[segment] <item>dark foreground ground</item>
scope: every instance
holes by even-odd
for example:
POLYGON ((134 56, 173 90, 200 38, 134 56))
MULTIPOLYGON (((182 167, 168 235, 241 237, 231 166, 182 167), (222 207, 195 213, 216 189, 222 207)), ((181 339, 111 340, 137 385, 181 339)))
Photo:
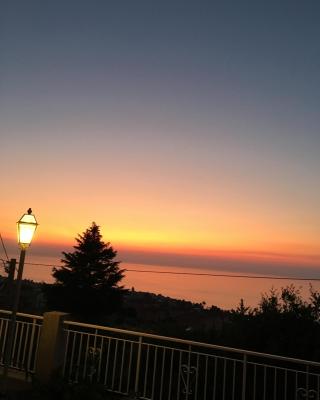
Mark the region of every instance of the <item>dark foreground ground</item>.
POLYGON ((3 400, 80 400, 127 400, 134 399, 134 396, 131 397, 110 393, 100 386, 88 383, 70 385, 60 379, 55 379, 50 383, 45 385, 29 381, 20 373, 11 372, 5 382, 1 374, 0 387, 0 399, 3 400))

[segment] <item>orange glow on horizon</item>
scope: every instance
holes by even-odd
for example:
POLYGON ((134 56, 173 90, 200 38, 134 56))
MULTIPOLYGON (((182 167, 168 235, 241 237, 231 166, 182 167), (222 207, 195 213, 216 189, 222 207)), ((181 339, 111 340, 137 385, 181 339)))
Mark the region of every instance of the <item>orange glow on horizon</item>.
MULTIPOLYGON (((182 241, 160 242, 161 236, 148 237, 148 241, 141 236, 141 241, 131 240, 125 240, 121 237, 106 238, 103 234, 103 240, 110 243, 121 255, 121 251, 130 251, 139 253, 154 254, 155 260, 158 254, 165 254, 175 256, 180 255, 204 258, 227 259, 237 261, 254 261, 258 264, 265 261, 284 265, 292 263, 299 265, 320 266, 320 255, 316 248, 311 248, 308 246, 297 247, 289 244, 284 244, 282 248, 278 245, 269 248, 267 245, 253 248, 227 245, 224 246, 198 247, 182 243, 182 241)), ((75 245, 75 238, 78 235, 69 236, 66 234, 62 236, 52 235, 49 240, 44 241, 38 238, 35 244, 42 247, 50 246, 59 247, 63 251, 75 245)))
MULTIPOLYGON (((115 212, 109 213, 100 204, 95 212, 101 218, 91 218, 92 210, 84 212, 79 203, 75 204, 73 208, 61 205, 58 199, 57 209, 61 209, 59 213, 52 212, 44 206, 33 208, 39 224, 32 246, 61 248, 62 251, 75 245, 75 238, 89 227, 93 219, 100 226, 103 240, 112 244, 115 249, 133 251, 144 253, 154 253, 171 254, 233 260, 277 263, 285 265, 291 263, 299 265, 320 266, 320 244, 317 236, 302 226, 290 227, 283 224, 275 226, 273 221, 266 221, 265 217, 259 219, 254 212, 251 216, 244 214, 229 213, 222 207, 219 215, 210 213, 209 207, 194 213, 184 210, 189 219, 176 206, 172 206, 170 215, 166 217, 162 208, 152 219, 152 210, 142 208, 146 204, 133 202, 135 207, 133 211, 121 209, 121 205, 113 204, 115 212)), ((16 228, 15 223, 22 210, 15 211, 8 203, 8 212, 2 221, 1 232, 3 237, 16 243, 16 228)))

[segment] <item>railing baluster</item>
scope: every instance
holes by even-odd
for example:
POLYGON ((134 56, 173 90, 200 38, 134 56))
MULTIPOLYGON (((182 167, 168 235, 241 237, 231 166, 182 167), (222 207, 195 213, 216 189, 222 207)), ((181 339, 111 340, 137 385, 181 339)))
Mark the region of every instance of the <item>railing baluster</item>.
POLYGON ((165 366, 165 362, 166 348, 164 348, 163 351, 162 363, 161 370, 160 388, 160 394, 159 396, 160 400, 162 399, 163 389, 164 370, 165 366))
POLYGON ((153 370, 152 387, 152 392, 151 399, 154 399, 155 380, 156 374, 157 360, 157 356, 158 348, 156 345, 155 348, 154 361, 153 370))
POLYGON ((208 369, 208 357, 206 354, 205 361, 205 365, 204 382, 204 400, 208 399, 207 398, 207 385, 208 369))
POLYGON ((31 367, 31 362, 34 346, 34 342, 36 326, 36 320, 37 319, 33 318, 32 323, 31 335, 30 339, 29 352, 27 364, 27 369, 28 373, 30 373, 31 367))
POLYGON ((127 385, 126 394, 129 394, 130 386, 131 370, 132 365, 133 349, 133 342, 131 342, 130 345, 130 351, 129 364, 127 378, 127 385))
POLYGON ((226 384, 226 359, 224 359, 223 374, 223 394, 222 399, 225 400, 226 384))
POLYGON ((287 400, 287 370, 285 370, 284 385, 284 400, 287 400))
POLYGON ((107 385, 108 372, 109 368, 109 359, 111 343, 111 339, 109 336, 108 341, 107 359, 105 360, 107 360, 106 364, 104 380, 104 385, 107 385))
MULTIPOLYGON (((173 367, 174 351, 176 350, 172 349, 171 350, 171 354, 170 367, 169 384, 168 388, 169 390, 169 396, 168 400, 171 400, 172 386, 172 381, 173 367)), ((178 377, 179 375, 179 370, 178 372, 178 377)))
POLYGON ((118 341, 120 340, 116 339, 115 342, 116 340, 115 348, 115 352, 113 366, 112 380, 111 383, 112 390, 114 389, 114 385, 115 379, 116 368, 118 352, 118 341))
POLYGON ((19 326, 19 322, 17 322, 16 325, 15 329, 14 340, 12 350, 12 354, 10 362, 11 362, 11 366, 15 367, 14 362, 15 357, 17 360, 17 344, 18 334, 19 326))
POLYGON ((247 354, 244 354, 243 359, 243 366, 242 383, 242 400, 245 400, 246 398, 246 391, 247 373, 247 354))
POLYGON ((98 329, 95 329, 94 336, 94 342, 93 347, 95 351, 96 349, 96 345, 97 347, 96 342, 97 344, 98 329))
MULTIPOLYGON (((25 328, 25 324, 21 322, 19 325, 20 325, 19 329, 17 333, 17 334, 19 337, 18 344, 17 359, 16 364, 18 368, 22 366, 21 363, 21 358, 22 342, 24 335, 25 328)), ((18 326, 17 327, 18 329, 18 326)))
POLYGON ((254 364, 254 368, 253 381, 253 400, 257 399, 256 398, 256 388, 257 372, 257 368, 256 364, 254 364))
POLYGON ((66 347, 65 352, 63 365, 62 372, 62 376, 65 377, 67 361, 67 353, 69 346, 69 342, 70 332, 71 331, 67 330, 66 347))
POLYGON ((178 379, 177 396, 177 400, 181 399, 180 398, 180 385, 182 370, 181 372, 182 360, 182 352, 180 349, 179 354, 179 362, 178 375, 178 379))
POLYGON ((274 385, 273 383, 274 390, 274 394, 273 396, 274 400, 276 400, 277 396, 277 368, 274 368, 274 385))
POLYGON ((149 363, 149 350, 150 346, 149 344, 145 345, 147 346, 147 350, 146 361, 145 369, 144 382, 144 386, 143 397, 146 397, 147 383, 147 379, 149 363))
MULTIPOLYGON (((214 372, 213 389, 213 400, 216 400, 216 392, 217 376, 217 366, 218 360, 216 356, 213 358, 215 359, 214 366, 214 372)), ((206 386, 205 388, 205 394, 206 392, 206 386)))
POLYGON ((191 345, 189 345, 188 356, 187 372, 186 383, 186 400, 188 400, 189 396, 190 386, 190 377, 191 369, 190 371, 191 365, 191 345))
MULTIPOLYGON (((74 355, 76 344, 77 337, 77 333, 75 331, 72 338, 72 342, 71 355, 69 365, 69 372, 68 377, 69 383, 72 379, 72 371, 74 367, 73 366, 74 355)), ((82 333, 79 333, 81 339, 80 342, 78 357, 79 357, 81 353, 82 341, 82 333)), ((76 371, 76 376, 74 376, 74 379, 77 383, 78 377, 78 371, 76 371)), ((78 364, 79 366, 79 361, 78 364)))
POLYGON ((29 336, 30 328, 30 323, 26 323, 26 331, 24 339, 23 349, 22 354, 22 366, 25 370, 27 373, 27 365, 25 365, 25 362, 27 350, 28 341, 30 334, 29 336))
POLYGON ((99 350, 100 354, 98 367, 97 376, 97 382, 100 383, 101 371, 101 367, 103 355, 104 341, 104 337, 102 337, 100 343, 100 348, 99 350))
MULTIPOLYGON (((83 333, 79 333, 80 337, 79 349, 78 354, 76 368, 75 380, 77 383, 79 378, 80 372, 80 363, 82 354, 82 350, 83 338, 84 334, 83 333)), ((78 332, 74 332, 73 339, 73 343, 75 342, 78 332)), ((73 365, 72 365, 70 361, 70 371, 72 372, 73 365)))
POLYGON ((233 373, 232 388, 232 400, 234 400, 235 394, 235 385, 236 369, 236 360, 234 360, 233 363, 233 373))
MULTIPOLYGON (((8 338, 9 324, 10 324, 9 320, 6 319, 4 323, 4 337, 2 345, 2 350, 3 362, 5 362, 5 357, 6 347, 8 342, 8 338)), ((10 361, 11 363, 11 360, 10 361)))
POLYGON ((138 346, 137 363, 136 368, 135 385, 134 392, 135 390, 135 395, 138 396, 139 387, 139 383, 140 371, 141 359, 142 345, 143 339, 141 335, 139 338, 138 346))
POLYGON ((196 373, 195 390, 195 396, 194 400, 197 400, 198 398, 198 384, 199 368, 199 354, 197 354, 197 361, 196 365, 197 365, 196 369, 196 373))
POLYGON ((4 345, 6 337, 7 336, 3 334, 3 327, 5 323, 5 321, 6 320, 2 319, 0 321, 0 342, 1 346, 0 357, 0 362, 2 365, 3 359, 3 353, 4 345))
POLYGON ((35 366, 36 358, 38 351, 40 339, 41 329, 41 327, 40 324, 36 330, 36 343, 35 354, 33 360, 33 369, 29 372, 35 372, 34 370, 35 366))
POLYGON ((267 385, 266 378, 267 380, 266 370, 266 366, 264 366, 264 374, 263 389, 263 400, 266 400, 266 391, 267 385))
POLYGON ((121 392, 122 380, 123 373, 124 361, 125 351, 126 343, 127 342, 123 341, 123 347, 121 363, 120 376, 119 383, 119 387, 118 391, 121 392))
POLYGON ((78 360, 76 366, 75 374, 73 378, 73 380, 77 382, 79 378, 79 370, 80 360, 82 349, 82 342, 83 334, 81 333, 74 332, 73 336, 70 361, 69 380, 70 382, 72 379, 72 374, 74 367, 74 356, 76 345, 78 335, 80 336, 80 340, 78 354, 78 360))

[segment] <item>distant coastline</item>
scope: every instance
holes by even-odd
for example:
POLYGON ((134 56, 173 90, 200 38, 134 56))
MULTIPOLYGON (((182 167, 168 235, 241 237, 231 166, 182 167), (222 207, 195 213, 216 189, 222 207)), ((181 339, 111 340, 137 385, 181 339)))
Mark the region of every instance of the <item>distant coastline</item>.
MULTIPOLYGON (((279 290, 283 287, 291 283, 300 288, 303 296, 308 296, 309 282, 281 281, 271 279, 258 279, 253 281, 248 279, 238 278, 213 277, 203 276, 193 276, 141 273, 126 271, 123 283, 127 289, 135 288, 136 291, 149 292, 182 300, 191 301, 197 303, 205 302, 209 306, 213 305, 225 309, 229 309, 237 307, 241 298, 243 298, 246 304, 255 307, 261 298, 261 294, 269 291, 272 287, 279 290)), ((58 258, 46 257, 31 257, 30 255, 25 266, 24 277, 39 282, 43 281, 49 283, 53 282, 51 275, 52 265, 60 265, 58 258)), ((165 266, 128 263, 124 262, 120 265, 125 269, 154 270, 161 270, 181 273, 182 271, 200 273, 208 273, 208 269, 198 268, 165 266)), ((231 272, 211 269, 210 272, 237 275, 231 272)), ((320 283, 313 283, 313 288, 320 290, 320 283)))

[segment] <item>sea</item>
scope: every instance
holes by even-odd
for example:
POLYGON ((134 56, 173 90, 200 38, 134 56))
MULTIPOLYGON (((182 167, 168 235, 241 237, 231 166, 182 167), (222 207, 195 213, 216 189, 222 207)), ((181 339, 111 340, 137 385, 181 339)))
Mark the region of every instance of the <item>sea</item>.
MULTIPOLYGON (((266 278, 262 275, 242 273, 237 273, 220 270, 185 267, 128 263, 122 262, 120 267, 125 270, 121 284, 130 290, 150 292, 173 298, 199 303, 205 303, 206 307, 216 306, 223 309, 234 309, 239 305, 240 299, 244 300, 245 306, 256 307, 259 303, 263 294, 269 293, 271 289, 278 290, 292 284, 300 291, 303 298, 308 300, 311 282, 314 290, 320 291, 320 282, 301 281, 276 279, 277 275, 266 278)), ((38 256, 31 258, 27 257, 24 269, 23 278, 41 282, 54 282, 51 273, 54 266, 61 266, 60 260, 52 257, 38 256)))

